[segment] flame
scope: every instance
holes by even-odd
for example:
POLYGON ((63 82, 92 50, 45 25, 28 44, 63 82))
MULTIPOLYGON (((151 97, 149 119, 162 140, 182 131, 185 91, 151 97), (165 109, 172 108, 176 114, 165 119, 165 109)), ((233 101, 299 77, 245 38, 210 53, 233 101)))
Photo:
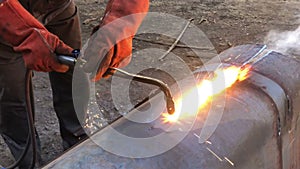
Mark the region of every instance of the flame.
POLYGON ((221 93, 228 88, 229 88, 237 82, 242 81, 248 78, 248 75, 251 68, 250 66, 244 66, 243 68, 235 66, 230 67, 217 69, 214 73, 214 77, 211 79, 205 79, 201 81, 194 87, 185 93, 184 93, 182 97, 177 99, 175 102, 175 112, 171 115, 167 113, 162 113, 162 119, 164 123, 172 123, 177 122, 182 119, 189 117, 198 113, 200 109, 206 105, 212 98, 212 97, 221 93), (183 110, 182 105, 183 98, 190 105, 186 105, 183 110), (200 95, 200 98, 194 98, 200 95), (194 101, 199 101, 195 104, 194 101), (195 105, 198 105, 196 108, 195 105))

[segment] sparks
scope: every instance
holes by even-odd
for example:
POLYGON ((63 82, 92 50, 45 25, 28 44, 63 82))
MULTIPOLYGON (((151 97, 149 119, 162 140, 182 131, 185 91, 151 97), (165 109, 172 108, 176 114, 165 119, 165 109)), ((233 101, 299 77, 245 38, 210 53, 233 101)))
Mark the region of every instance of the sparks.
POLYGON ((242 81, 248 78, 249 72, 251 68, 250 66, 243 66, 243 68, 234 66, 229 67, 217 69, 214 73, 214 77, 211 79, 205 79, 200 82, 193 88, 188 91, 180 98, 175 101, 175 113, 171 115, 167 113, 162 113, 162 119, 164 123, 174 123, 179 121, 179 119, 184 119, 193 115, 199 112, 199 110, 209 103, 213 96, 217 95, 221 93, 228 88, 229 88, 237 82, 242 81), (182 104, 183 99, 189 101, 190 105, 186 105, 183 108, 181 102, 182 104), (195 98, 195 93, 198 94, 199 98, 195 98), (197 100, 198 102, 197 104, 193 103, 197 100), (195 109, 195 105, 199 105, 195 109))

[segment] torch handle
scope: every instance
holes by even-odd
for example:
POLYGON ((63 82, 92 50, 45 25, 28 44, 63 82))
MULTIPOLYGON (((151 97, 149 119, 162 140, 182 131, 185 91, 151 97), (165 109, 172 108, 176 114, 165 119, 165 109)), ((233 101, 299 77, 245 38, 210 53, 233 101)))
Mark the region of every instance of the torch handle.
POLYGON ((77 59, 73 57, 70 56, 58 55, 57 59, 59 62, 60 63, 65 65, 72 66, 72 67, 75 66, 75 65, 77 61, 77 59))

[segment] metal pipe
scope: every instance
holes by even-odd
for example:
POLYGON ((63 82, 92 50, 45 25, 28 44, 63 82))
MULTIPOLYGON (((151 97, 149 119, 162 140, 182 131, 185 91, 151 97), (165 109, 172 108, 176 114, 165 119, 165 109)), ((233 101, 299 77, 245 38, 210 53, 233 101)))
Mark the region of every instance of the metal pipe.
MULTIPOLYGON (((300 74, 299 70, 300 64, 299 60, 274 52, 269 52, 269 54, 253 63, 251 75, 247 80, 236 84, 231 88, 227 90, 225 100, 216 96, 213 105, 208 105, 200 111, 193 127, 184 139, 172 149, 160 155, 149 158, 144 158, 136 159, 121 157, 108 152, 95 144, 95 140, 87 140, 75 147, 44 167, 53 169, 84 168, 143 168, 147 169, 158 168, 181 168, 222 169, 237 168, 241 169, 258 168, 287 169, 300 168, 300 122, 299 117, 300 107, 299 103, 300 99, 300 74), (221 121, 216 129, 206 142, 199 144, 199 138, 201 131, 205 128, 204 124, 209 112, 213 113, 224 101, 226 103, 221 121)), ((159 133, 163 132, 163 128, 158 125, 162 122, 158 120, 145 124, 137 124, 122 117, 110 126, 124 135, 136 138, 143 138, 157 135, 159 133)), ((224 64, 237 65, 241 66, 254 56, 261 52, 263 45, 243 45, 228 50, 220 54, 218 58, 212 60, 207 64, 213 64, 218 63, 220 58, 224 64)), ((110 132, 109 126, 91 137, 100 140, 105 137, 115 141, 115 135, 110 132)), ((137 151, 142 152, 152 151, 153 147, 150 144, 137 151)), ((155 97, 151 99, 151 103, 159 105, 161 101, 162 97, 155 97)), ((161 110, 161 107, 157 107, 146 114, 156 113, 161 110)), ((164 134, 170 138, 174 137, 173 132, 169 131, 164 134)), ((124 143, 124 145, 118 145, 120 149, 130 145, 130 143, 124 143)), ((205 73, 206 69, 196 71, 197 74, 205 73)), ((142 108, 147 105, 146 103, 139 106, 142 108)), ((131 145, 132 151, 134 151, 135 146, 131 145)), ((129 113, 135 113, 135 110, 129 113)))

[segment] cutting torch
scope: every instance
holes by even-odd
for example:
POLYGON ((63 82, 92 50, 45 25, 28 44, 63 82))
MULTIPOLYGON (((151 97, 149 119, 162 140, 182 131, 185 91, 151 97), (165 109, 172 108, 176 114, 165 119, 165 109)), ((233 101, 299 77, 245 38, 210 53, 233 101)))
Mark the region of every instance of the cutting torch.
MULTIPOLYGON (((132 80, 144 83, 153 85, 158 86, 165 96, 167 112, 171 115, 175 112, 175 105, 172 96, 171 91, 168 85, 162 81, 158 79, 146 76, 139 75, 130 73, 121 69, 117 68, 109 68, 106 74, 111 75, 112 75, 126 79, 132 79, 132 80)), ((73 67, 76 65, 74 64, 79 64, 83 66, 87 61, 78 56, 80 56, 80 51, 78 50, 74 50, 71 56, 63 55, 58 55, 57 58, 60 63, 73 67)))

